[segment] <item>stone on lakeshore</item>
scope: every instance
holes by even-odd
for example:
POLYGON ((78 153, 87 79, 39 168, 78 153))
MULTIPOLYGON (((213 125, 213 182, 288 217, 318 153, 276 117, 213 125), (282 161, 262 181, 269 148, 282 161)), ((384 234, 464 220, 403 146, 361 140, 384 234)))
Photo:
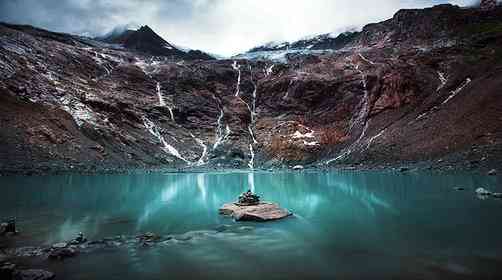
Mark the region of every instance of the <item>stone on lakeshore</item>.
POLYGON ((487 174, 491 176, 493 176, 497 174, 497 170, 493 169, 491 170, 487 173, 487 174))
POLYGON ((236 203, 231 203, 225 204, 219 209, 219 213, 223 215, 231 216, 237 221, 256 221, 260 222, 277 220, 293 215, 287 209, 281 208, 277 204, 268 202, 261 202, 256 205, 243 206, 236 203))

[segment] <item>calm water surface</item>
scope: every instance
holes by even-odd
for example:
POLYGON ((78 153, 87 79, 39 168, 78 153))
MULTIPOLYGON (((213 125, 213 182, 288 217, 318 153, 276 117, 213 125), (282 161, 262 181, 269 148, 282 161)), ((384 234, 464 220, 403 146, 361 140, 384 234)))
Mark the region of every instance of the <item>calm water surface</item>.
POLYGON ((0 177, 1 190, 0 217, 16 216, 23 234, 15 240, 17 246, 50 244, 74 238, 81 230, 90 240, 119 235, 132 235, 142 232, 154 232, 160 234, 194 234, 195 230, 208 233, 184 242, 172 242, 149 248, 127 247, 94 253, 59 262, 42 261, 33 265, 50 269, 58 274, 58 279, 359 279, 502 279, 502 200, 492 199, 481 200, 473 193, 476 187, 482 186, 493 191, 502 192, 501 178, 463 174, 428 174, 420 173, 398 174, 387 172, 344 172, 264 173, 227 172, 223 173, 112 175, 89 176, 73 175, 33 177, 0 177), (293 217, 273 223, 236 223, 217 214, 219 206, 234 199, 247 188, 257 192, 265 200, 277 202, 295 213, 293 217), (228 230, 221 232, 213 231, 222 225, 229 225, 228 230), (465 191, 452 190, 458 186, 466 187, 465 191))

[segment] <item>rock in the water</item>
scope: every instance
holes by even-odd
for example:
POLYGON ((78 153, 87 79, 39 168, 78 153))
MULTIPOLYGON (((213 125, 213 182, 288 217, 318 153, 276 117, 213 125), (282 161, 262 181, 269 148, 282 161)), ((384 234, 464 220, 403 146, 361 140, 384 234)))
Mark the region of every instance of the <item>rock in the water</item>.
POLYGON ((282 219, 293 214, 286 209, 281 208, 276 204, 268 202, 261 202, 257 205, 241 206, 234 203, 225 204, 219 209, 219 213, 223 215, 232 216, 235 220, 240 221, 257 221, 261 222, 282 219))
POLYGON ((493 176, 497 174, 497 171, 495 169, 491 169, 493 170, 490 170, 487 174, 491 176, 493 176))
POLYGON ((291 168, 294 170, 303 170, 304 168, 305 167, 301 165, 297 165, 291 168))
POLYGON ((19 270, 14 272, 13 275, 13 279, 18 280, 48 280, 53 279, 55 278, 55 274, 51 272, 43 270, 37 269, 28 269, 26 270, 19 270))
POLYGON ((491 195, 491 192, 483 188, 477 188, 475 192, 476 192, 477 195, 486 196, 491 195))
POLYGON ((457 191, 462 191, 466 189, 463 187, 455 187, 454 189, 457 191))

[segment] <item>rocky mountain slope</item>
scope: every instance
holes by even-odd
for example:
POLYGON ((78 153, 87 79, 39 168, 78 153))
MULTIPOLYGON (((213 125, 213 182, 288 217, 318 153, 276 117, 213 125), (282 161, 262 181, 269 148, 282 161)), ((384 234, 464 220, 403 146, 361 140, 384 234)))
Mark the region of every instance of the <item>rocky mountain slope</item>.
POLYGON ((0 168, 3 172, 27 170, 98 170, 116 168, 190 167, 209 168, 214 167, 263 168, 292 166, 298 164, 326 167, 351 165, 380 166, 423 163, 427 165, 492 166, 500 164, 502 157, 502 7, 486 11, 442 5, 422 10, 403 10, 387 21, 367 26, 340 49, 327 53, 289 54, 285 63, 263 60, 230 60, 190 61, 167 56, 151 56, 125 49, 106 48, 74 36, 39 31, 33 32, 21 26, 0 25, 0 168))

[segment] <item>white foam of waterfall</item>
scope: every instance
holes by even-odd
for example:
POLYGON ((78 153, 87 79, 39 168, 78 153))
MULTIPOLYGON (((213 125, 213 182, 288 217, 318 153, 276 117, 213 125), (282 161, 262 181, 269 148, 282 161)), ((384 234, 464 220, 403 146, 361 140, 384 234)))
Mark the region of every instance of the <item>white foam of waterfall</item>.
POLYGON ((159 105, 161 106, 165 106, 166 104, 162 94, 161 89, 160 82, 157 82, 156 85, 156 89, 159 100, 159 105))
POLYGON ((223 127, 222 120, 224 116, 224 112, 223 109, 221 109, 220 114, 217 120, 216 138, 215 142, 213 146, 213 149, 215 149, 222 143, 223 139, 223 127))
POLYGON ((200 158, 199 159, 195 164, 198 166, 204 165, 206 163, 204 160, 207 155, 207 146, 204 142, 204 141, 196 137, 191 133, 190 132, 191 137, 203 148, 203 151, 200 158))
POLYGON ((156 85, 156 89, 159 100, 159 105, 163 107, 167 107, 169 111, 170 115, 170 119, 174 122, 175 122, 173 110, 173 107, 168 105, 167 104, 164 99, 161 89, 160 81, 159 83, 157 80, 156 85))
POLYGON ((452 99, 459 93, 469 84, 470 84, 472 80, 469 78, 467 78, 458 88, 453 91, 449 92, 451 93, 446 100, 443 101, 442 104, 443 105, 447 103, 452 99))
POLYGON ((372 61, 371 61, 365 57, 360 53, 358 55, 361 59, 370 64, 372 65, 376 64, 372 61))
POLYGON ((271 75, 273 73, 273 69, 275 65, 273 63, 272 65, 267 68, 266 67, 265 74, 267 77, 271 75))
POLYGON ((181 155, 178 150, 171 145, 167 143, 167 142, 160 132, 157 126, 150 120, 145 116, 143 118, 144 125, 148 132, 158 139, 159 141, 162 145, 161 149, 177 158, 182 160, 189 164, 191 163, 183 157, 181 155))
POLYGON ((251 137, 254 144, 258 143, 256 139, 254 134, 253 127, 255 125, 256 119, 256 98, 258 86, 257 85, 257 81, 254 81, 253 78, 252 67, 253 66, 249 65, 249 69, 251 76, 251 81, 254 87, 252 94, 252 103, 251 108, 246 102, 242 101, 245 103, 248 108, 250 112, 250 116, 251 122, 249 126, 248 124, 248 129, 251 137))
POLYGON ((234 61, 232 65, 232 68, 236 71, 238 72, 238 77, 237 81, 236 90, 235 96, 239 96, 240 91, 241 77, 241 66, 236 62, 238 61, 234 61))
POLYGON ((248 127, 248 130, 252 139, 253 143, 256 144, 258 143, 254 135, 254 133, 250 124, 248 127))
POLYGON ((368 140, 367 144, 366 149, 369 149, 371 145, 374 141, 382 136, 386 131, 386 129, 382 129, 379 133, 374 136, 373 136, 368 140))
POLYGON ((443 89, 447 82, 447 79, 446 74, 439 71, 437 71, 438 76, 440 83, 440 84, 437 89, 436 91, 438 92, 442 89, 443 89))
POLYGON ((224 113, 223 109, 221 109, 220 114, 217 121, 217 125, 215 142, 213 146, 213 150, 215 149, 225 141, 231 133, 230 127, 227 124, 224 131, 223 126, 223 121, 224 113))

